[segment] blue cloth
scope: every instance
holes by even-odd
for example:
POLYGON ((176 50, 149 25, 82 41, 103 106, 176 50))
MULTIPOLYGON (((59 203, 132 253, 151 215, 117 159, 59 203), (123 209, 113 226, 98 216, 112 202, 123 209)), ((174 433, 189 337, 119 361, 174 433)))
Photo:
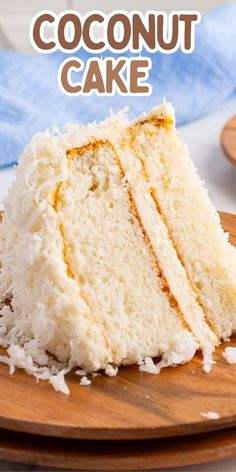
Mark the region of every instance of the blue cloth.
MULTIPOLYGON (((180 51, 167 55, 158 53, 150 54, 143 52, 143 56, 151 56, 153 64, 149 79, 154 91, 150 97, 122 97, 118 95, 111 97, 99 97, 95 95, 88 97, 67 97, 60 90, 57 83, 57 73, 59 65, 64 58, 63 54, 57 53, 50 55, 26 55, 10 51, 0 51, 0 168, 15 163, 24 146, 35 132, 44 130, 48 127, 56 125, 62 129, 64 122, 72 122, 85 124, 89 121, 103 119, 107 114, 110 107, 115 111, 125 106, 129 105, 131 118, 161 102, 164 97, 173 103, 177 113, 177 123, 182 124, 195 119, 215 109, 235 94, 236 88, 236 3, 222 6, 205 15, 200 24, 196 28, 196 44, 195 51, 191 54, 185 55, 180 51)), ((88 53, 80 50, 77 55, 85 61, 88 57, 88 53)), ((110 55, 109 50, 105 55, 110 55)))

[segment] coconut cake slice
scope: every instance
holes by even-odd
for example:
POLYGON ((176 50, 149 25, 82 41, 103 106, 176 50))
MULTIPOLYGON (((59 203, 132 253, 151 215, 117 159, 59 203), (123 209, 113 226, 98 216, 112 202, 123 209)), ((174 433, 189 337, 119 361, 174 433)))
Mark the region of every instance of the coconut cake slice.
POLYGON ((196 322, 191 324, 180 298, 179 290, 174 291, 169 269, 166 271, 158 252, 162 246, 154 247, 148 222, 144 217, 145 210, 149 214, 149 204, 144 208, 138 207, 129 178, 129 174, 118 151, 121 136, 127 133, 128 123, 126 117, 120 114, 98 125, 92 124, 85 128, 72 125, 67 133, 61 134, 56 131, 37 134, 26 148, 20 159, 15 179, 4 204, 4 220, 1 226, 1 253, 0 296, 2 303, 0 323, 1 344, 8 349, 9 363, 13 370, 15 366, 22 367, 39 378, 52 380, 55 387, 55 373, 78 365, 89 371, 105 369, 108 373, 111 365, 142 363, 144 358, 164 355, 166 364, 184 362, 192 358, 198 346, 214 345, 217 341, 206 323, 199 307, 190 290, 171 243, 163 240, 169 237, 164 226, 160 226, 164 246, 171 249, 171 263, 176 263, 188 301, 188 307, 196 316, 196 322), (10 306, 3 302, 10 299, 10 306))

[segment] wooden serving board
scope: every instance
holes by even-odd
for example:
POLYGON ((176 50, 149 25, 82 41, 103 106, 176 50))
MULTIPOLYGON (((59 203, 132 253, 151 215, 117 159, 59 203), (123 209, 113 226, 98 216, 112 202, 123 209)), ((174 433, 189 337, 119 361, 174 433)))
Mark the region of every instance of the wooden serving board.
POLYGON ((203 463, 220 460, 236 456, 236 428, 225 430, 184 437, 127 441, 88 441, 68 439, 45 437, 0 430, 0 458, 5 460, 42 466, 65 470, 96 471, 146 471, 160 470, 203 463))
MULTIPOLYGON (((223 344, 217 351, 215 358, 217 362, 210 374, 205 374, 202 369, 200 353, 188 364, 172 368, 163 369, 158 376, 140 373, 137 366, 119 368, 118 376, 111 378, 102 375, 92 379, 92 386, 79 386, 79 376, 70 373, 68 383, 71 393, 69 397, 55 392, 48 383, 42 381, 37 384, 34 378, 19 370, 12 376, 8 375, 8 366, 0 364, 0 427, 17 431, 50 436, 83 439, 145 439, 192 434, 224 428, 236 425, 236 365, 228 365, 221 354, 225 346, 223 344), (217 420, 208 420, 201 416, 201 412, 216 411, 221 417, 217 420)), ((236 246, 236 216, 222 213, 221 217, 225 230, 230 233, 231 240, 236 246)), ((230 345, 236 346, 236 339, 232 339, 230 345)))

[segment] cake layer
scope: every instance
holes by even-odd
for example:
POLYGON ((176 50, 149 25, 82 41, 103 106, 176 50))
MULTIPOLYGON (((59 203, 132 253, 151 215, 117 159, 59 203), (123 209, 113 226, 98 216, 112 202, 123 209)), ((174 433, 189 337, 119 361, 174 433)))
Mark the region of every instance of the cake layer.
POLYGON ((208 197, 207 193, 198 176, 193 163, 189 158, 187 147, 180 140, 174 126, 174 116, 172 108, 168 103, 155 109, 148 115, 143 116, 129 128, 129 138, 133 152, 139 160, 146 175, 148 184, 177 252, 178 256, 195 291, 196 295, 209 323, 220 337, 226 337, 236 330, 236 250, 228 242, 228 238, 221 227, 219 217, 208 197))
MULTIPOLYGON (((91 325, 95 322, 100 326, 103 336, 100 340, 109 352, 109 361, 117 365, 141 362, 145 356, 155 357, 173 351, 178 352, 180 346, 191 341, 193 347, 187 355, 192 355, 197 346, 188 330, 183 327, 180 312, 159 267, 151 245, 143 227, 113 146, 107 141, 100 140, 67 152, 68 166, 68 176, 66 181, 60 185, 56 195, 55 208, 57 212, 64 243, 64 255, 69 274, 79 286, 82 296, 90 308, 91 316, 91 325)), ((99 351, 96 351, 97 362, 101 368, 107 368, 104 360, 99 358, 99 351)))

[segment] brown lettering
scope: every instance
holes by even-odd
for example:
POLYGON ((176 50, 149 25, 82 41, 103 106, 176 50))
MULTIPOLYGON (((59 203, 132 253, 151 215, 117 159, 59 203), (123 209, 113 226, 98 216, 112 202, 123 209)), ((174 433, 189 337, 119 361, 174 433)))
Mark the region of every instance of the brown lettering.
POLYGON ((68 80, 68 76, 70 72, 70 69, 75 69, 79 71, 82 67, 82 63, 77 59, 72 59, 64 64, 61 74, 61 82, 62 86, 67 93, 74 94, 80 92, 82 88, 79 84, 73 85, 70 84, 68 80))
POLYGON ((97 90, 99 94, 100 93, 104 93, 105 91, 103 80, 101 72, 99 65, 99 60, 93 59, 95 60, 90 61, 86 78, 85 79, 83 90, 84 93, 88 93, 92 90, 97 90))
POLYGON ((163 15, 159 15, 157 18, 157 34, 159 46, 164 50, 170 50, 174 49, 176 45, 178 40, 179 28, 179 19, 177 14, 172 15, 172 35, 170 39, 169 37, 169 42, 165 41, 164 36, 164 29, 165 31, 164 24, 164 20, 163 15))
POLYGON ((143 68, 148 68, 149 64, 147 60, 143 59, 139 59, 131 61, 130 66, 130 92, 134 94, 141 93, 146 94, 150 91, 148 85, 142 84, 144 85, 138 85, 139 79, 147 77, 145 71, 141 70, 138 69, 143 68))
POLYGON ((79 44, 81 37, 82 28, 81 26, 81 22, 78 16, 72 13, 69 13, 62 16, 58 24, 58 39, 61 46, 63 48, 67 50, 71 50, 77 47, 79 44), (72 22, 74 26, 74 37, 72 41, 67 41, 65 37, 65 28, 68 22, 72 22))
POLYGON ((181 14, 179 17, 180 21, 184 21, 185 25, 184 42, 185 50, 191 50, 191 46, 192 28, 192 22, 194 22, 198 20, 198 16, 195 14, 189 15, 191 14, 181 14))
POLYGON ((112 93, 113 89, 113 82, 115 82, 122 93, 127 93, 127 89, 124 83, 122 77, 121 79, 120 74, 121 70, 127 62, 123 59, 119 60, 115 66, 114 65, 113 61, 109 59, 108 61, 107 59, 106 76, 106 93, 112 93))
POLYGON ((131 27, 129 19, 126 15, 122 14, 114 14, 114 15, 110 17, 107 28, 107 35, 109 43, 112 48, 117 50, 121 50, 126 47, 129 42, 131 34, 131 27), (114 34, 114 30, 117 23, 120 23, 118 22, 122 23, 124 31, 123 38, 122 40, 118 41, 115 39, 114 34))
POLYGON ((139 15, 140 14, 134 14, 133 17, 133 49, 138 50, 140 49, 140 36, 143 38, 146 44, 151 50, 155 49, 156 37, 155 31, 156 27, 156 22, 155 15, 151 13, 148 17, 148 27, 147 29, 143 22, 139 15))
POLYGON ((87 47, 93 50, 97 50, 102 49, 105 45, 104 41, 96 42, 92 41, 91 37, 90 36, 90 28, 92 23, 95 22, 102 23, 104 20, 103 16, 99 14, 93 14, 86 18, 83 28, 83 40, 87 47))
POLYGON ((45 13, 38 17, 36 21, 35 22, 33 30, 33 37, 34 41, 38 48, 39 48, 45 51, 48 50, 48 51, 54 48, 56 44, 54 41, 46 42, 42 40, 41 35, 41 27, 44 22, 50 23, 52 24, 55 20, 53 16, 45 13))

